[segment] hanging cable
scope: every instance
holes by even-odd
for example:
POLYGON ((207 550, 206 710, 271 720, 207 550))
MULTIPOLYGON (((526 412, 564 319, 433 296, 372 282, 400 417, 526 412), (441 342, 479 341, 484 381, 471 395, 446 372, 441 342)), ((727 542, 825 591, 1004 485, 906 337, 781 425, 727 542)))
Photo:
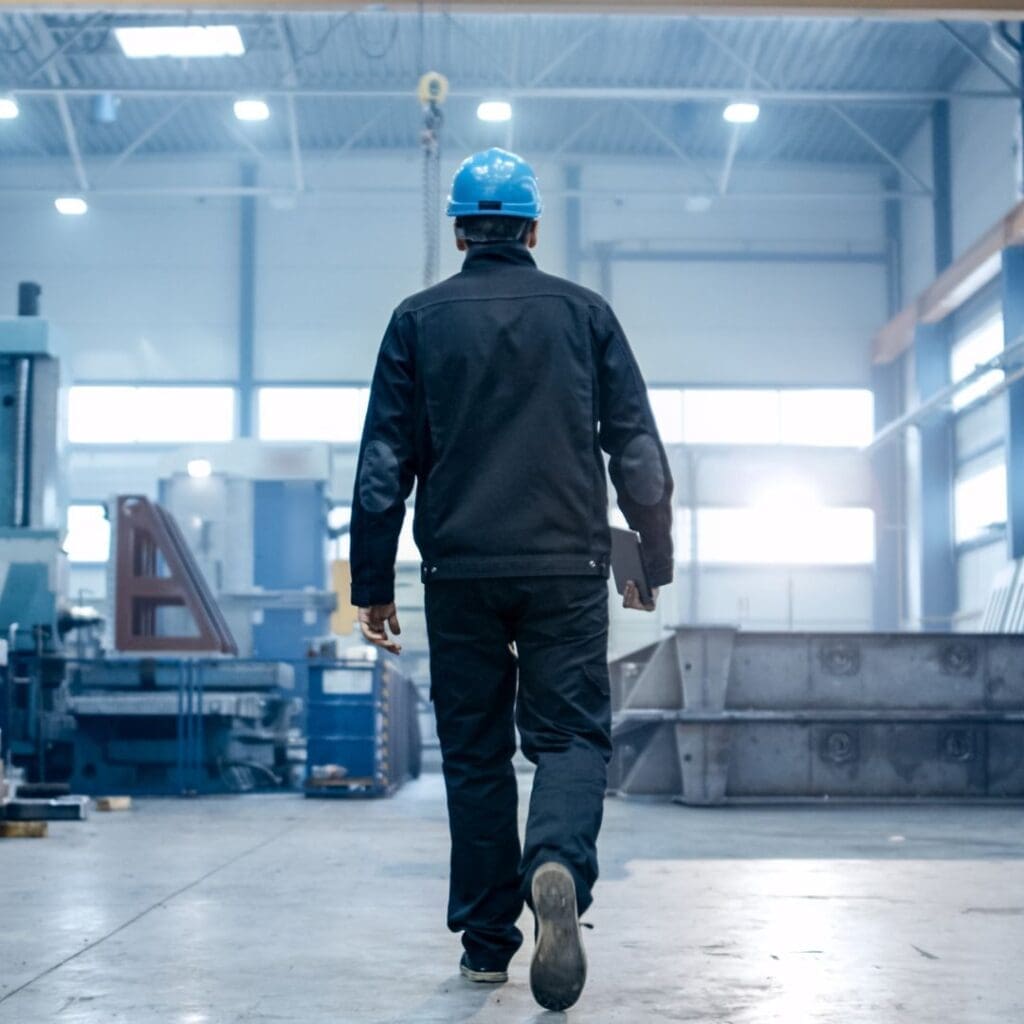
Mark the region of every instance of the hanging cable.
POLYGON ((428 287, 436 282, 439 274, 441 193, 440 180, 441 131, 443 121, 442 107, 448 92, 448 83, 446 78, 438 72, 428 72, 419 81, 418 96, 423 107, 424 119, 421 135, 421 145, 423 156, 423 196, 424 254, 423 285, 428 287))

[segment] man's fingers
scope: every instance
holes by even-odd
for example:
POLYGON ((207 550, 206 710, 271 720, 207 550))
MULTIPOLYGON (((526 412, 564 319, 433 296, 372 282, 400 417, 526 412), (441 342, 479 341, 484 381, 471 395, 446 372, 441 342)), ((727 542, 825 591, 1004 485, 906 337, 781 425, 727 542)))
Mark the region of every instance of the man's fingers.
POLYGON ((401 632, 396 610, 393 604, 359 609, 358 618, 362 635, 367 642, 397 655, 401 652, 402 647, 389 636, 386 627, 390 627, 392 634, 397 635, 401 632))
POLYGON ((373 643, 377 643, 388 638, 380 629, 375 630, 370 623, 364 622, 360 623, 362 633, 365 638, 373 643))
POLYGON ((634 581, 627 581, 623 595, 623 607, 628 609, 654 612, 656 605, 654 600, 648 604, 643 603, 640 598, 639 591, 634 581))

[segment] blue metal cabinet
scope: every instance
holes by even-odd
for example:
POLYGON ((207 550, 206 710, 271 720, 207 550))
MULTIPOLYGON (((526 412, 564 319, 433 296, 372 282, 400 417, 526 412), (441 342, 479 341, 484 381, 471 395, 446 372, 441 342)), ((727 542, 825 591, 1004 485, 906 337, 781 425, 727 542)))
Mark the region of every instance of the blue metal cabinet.
POLYGON ((307 750, 306 796, 390 796, 407 779, 419 775, 421 747, 415 688, 387 658, 374 661, 311 662, 308 675, 307 750))

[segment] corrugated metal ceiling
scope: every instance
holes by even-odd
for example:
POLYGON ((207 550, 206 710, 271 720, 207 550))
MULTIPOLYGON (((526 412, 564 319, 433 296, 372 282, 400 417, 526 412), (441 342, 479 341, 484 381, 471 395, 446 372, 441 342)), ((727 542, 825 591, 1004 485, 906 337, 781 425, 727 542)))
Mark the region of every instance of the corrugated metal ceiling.
MULTIPOLYGON (((701 19, 677 17, 401 13, 374 11, 341 13, 191 17, 197 22, 229 21, 240 25, 248 52, 241 59, 131 61, 123 57, 111 30, 128 19, 103 15, 0 14, 0 90, 50 86, 50 70, 38 66, 56 47, 67 46, 50 65, 67 88, 107 88, 123 97, 115 123, 94 122, 91 97, 71 95, 70 108, 84 155, 118 155, 163 117, 167 121, 138 147, 139 153, 245 152, 240 132, 263 152, 288 149, 289 137, 284 98, 270 96, 273 118, 263 125, 240 127, 231 116, 232 96, 289 86, 292 65, 297 89, 371 89, 397 92, 396 97, 296 97, 300 143, 304 149, 415 149, 422 117, 413 91, 422 68, 436 68, 448 75, 454 92, 446 108, 446 130, 454 145, 477 146, 504 138, 503 131, 479 124, 473 111, 481 95, 543 88, 620 90, 599 99, 517 95, 513 141, 525 151, 647 155, 677 150, 696 158, 720 158, 732 131, 721 119, 722 97, 671 102, 630 99, 629 90, 649 88, 828 90, 880 90, 897 93, 950 89, 972 59, 939 23, 829 19, 701 19), (135 96, 129 90, 223 89, 226 95, 212 97, 135 96)), ((743 132, 738 162, 801 161, 844 163, 880 162, 879 154, 821 102, 780 102, 764 99, 760 121, 743 132)), ((63 156, 68 148, 53 96, 22 96, 23 117, 0 125, 0 155, 63 156)), ((898 152, 927 113, 927 103, 907 101, 881 104, 843 103, 845 110, 883 146, 898 152)), ((956 31, 979 49, 988 46, 989 26, 960 22, 956 31)), ((171 18, 138 17, 131 24, 166 22, 171 18)))

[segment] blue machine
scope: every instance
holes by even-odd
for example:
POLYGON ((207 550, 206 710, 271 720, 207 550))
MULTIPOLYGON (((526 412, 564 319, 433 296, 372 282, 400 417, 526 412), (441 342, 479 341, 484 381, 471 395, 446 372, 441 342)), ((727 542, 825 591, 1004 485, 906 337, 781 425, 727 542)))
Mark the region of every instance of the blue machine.
POLYGON ((421 741, 417 711, 418 696, 414 684, 400 673, 391 659, 380 657, 376 661, 348 660, 310 663, 309 672, 307 771, 305 789, 307 797, 389 796, 407 779, 419 776, 421 763, 421 741))

